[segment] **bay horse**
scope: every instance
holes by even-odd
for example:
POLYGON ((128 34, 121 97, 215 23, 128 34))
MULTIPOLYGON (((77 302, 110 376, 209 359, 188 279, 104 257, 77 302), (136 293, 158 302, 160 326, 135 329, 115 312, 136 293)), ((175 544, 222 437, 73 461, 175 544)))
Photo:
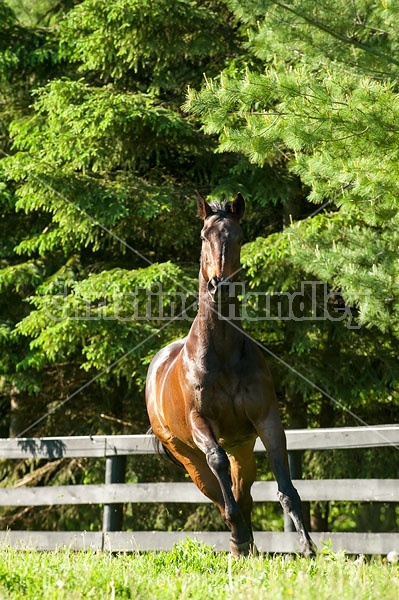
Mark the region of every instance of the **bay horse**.
POLYGON ((251 487, 255 479, 256 467, 253 449, 257 435, 261 439, 268 453, 271 466, 278 484, 278 498, 284 510, 289 514, 296 528, 302 553, 307 556, 314 556, 315 548, 302 519, 300 498, 292 483, 289 470, 285 434, 280 418, 272 380, 265 359, 258 346, 241 328, 235 282, 240 269, 240 253, 242 238, 240 222, 245 210, 245 200, 239 192, 234 200, 221 203, 209 203, 198 194, 198 215, 203 219, 198 311, 187 336, 168 345, 156 354, 149 367, 146 383, 146 404, 152 431, 172 459, 184 466, 194 483, 218 508, 224 521, 231 532, 230 549, 235 557, 247 555, 255 551, 251 521, 252 504, 251 487))

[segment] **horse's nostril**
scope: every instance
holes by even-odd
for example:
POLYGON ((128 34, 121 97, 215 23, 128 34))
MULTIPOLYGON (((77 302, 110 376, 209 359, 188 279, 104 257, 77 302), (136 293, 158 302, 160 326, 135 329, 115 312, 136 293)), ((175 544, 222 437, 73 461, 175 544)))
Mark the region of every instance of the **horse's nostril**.
POLYGON ((221 278, 215 277, 214 277, 210 279, 208 283, 208 290, 211 295, 213 295, 216 293, 217 289, 221 282, 222 281, 221 278))
POLYGON ((213 278, 209 280, 208 285, 208 290, 210 294, 214 295, 216 291, 217 287, 217 282, 215 278, 213 278))

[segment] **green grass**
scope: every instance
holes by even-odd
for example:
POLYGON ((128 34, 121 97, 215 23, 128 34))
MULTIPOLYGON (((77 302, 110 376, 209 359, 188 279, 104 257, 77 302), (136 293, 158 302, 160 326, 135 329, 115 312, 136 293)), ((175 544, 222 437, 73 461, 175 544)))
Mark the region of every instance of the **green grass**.
POLYGON ((325 550, 315 559, 309 560, 297 557, 269 556, 236 560, 226 553, 215 554, 212 548, 188 539, 184 542, 177 544, 171 552, 124 554, 113 555, 105 552, 76 552, 65 550, 50 552, 23 551, 4 548, 0 550, 0 599, 53 600, 92 598, 97 600, 131 598, 144 600, 153 599, 227 600, 280 599, 319 600, 331 599, 347 600, 378 599, 391 600, 399 598, 399 564, 389 564, 383 557, 363 561, 325 550))

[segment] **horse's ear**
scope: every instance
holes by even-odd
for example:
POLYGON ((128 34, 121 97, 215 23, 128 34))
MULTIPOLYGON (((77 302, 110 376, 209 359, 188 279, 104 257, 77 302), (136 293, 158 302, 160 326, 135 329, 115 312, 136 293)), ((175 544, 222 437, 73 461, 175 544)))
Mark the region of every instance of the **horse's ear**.
POLYGON ((245 202, 244 198, 240 192, 238 192, 235 198, 230 204, 230 210, 233 215, 239 220, 243 217, 245 210, 245 202))
POLYGON ((205 220, 208 217, 213 213, 212 209, 200 193, 197 192, 197 201, 198 213, 197 213, 199 217, 205 220))

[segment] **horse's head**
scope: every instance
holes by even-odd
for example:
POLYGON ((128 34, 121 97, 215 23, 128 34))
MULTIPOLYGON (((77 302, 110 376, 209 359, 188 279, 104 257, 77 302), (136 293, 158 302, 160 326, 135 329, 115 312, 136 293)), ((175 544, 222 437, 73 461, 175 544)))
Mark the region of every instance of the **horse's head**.
POLYGON ((218 293, 227 291, 229 286, 224 284, 234 281, 240 269, 240 252, 242 240, 242 231, 239 223, 245 211, 245 202, 243 197, 239 192, 234 200, 221 203, 214 203, 208 204, 202 196, 197 196, 199 216, 205 221, 201 233, 202 244, 201 261, 201 274, 208 286, 208 291, 213 301, 218 293))

